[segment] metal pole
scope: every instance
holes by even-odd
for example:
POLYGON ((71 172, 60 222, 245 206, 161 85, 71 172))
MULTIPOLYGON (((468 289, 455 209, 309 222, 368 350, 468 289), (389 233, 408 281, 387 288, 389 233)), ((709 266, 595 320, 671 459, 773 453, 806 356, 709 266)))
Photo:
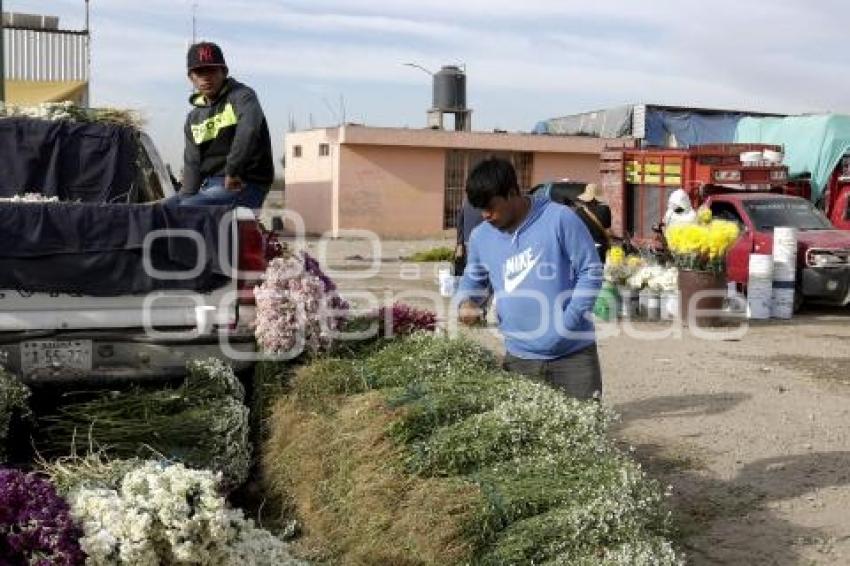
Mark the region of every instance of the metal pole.
POLYGON ((90 0, 85 0, 85 21, 86 43, 86 89, 84 106, 89 107, 91 106, 91 59, 92 41, 90 27, 90 0))
POLYGON ((198 2, 193 2, 192 9, 192 43, 193 45, 197 43, 197 16, 198 2))
POLYGON ((426 68, 418 64, 410 62, 407 63, 402 63, 402 65, 421 70, 430 76, 431 76, 435 74, 426 68))
POLYGON ((3 30, 4 26, 3 9, 3 2, 0 0, 0 103, 5 102, 5 55, 4 34, 3 30))

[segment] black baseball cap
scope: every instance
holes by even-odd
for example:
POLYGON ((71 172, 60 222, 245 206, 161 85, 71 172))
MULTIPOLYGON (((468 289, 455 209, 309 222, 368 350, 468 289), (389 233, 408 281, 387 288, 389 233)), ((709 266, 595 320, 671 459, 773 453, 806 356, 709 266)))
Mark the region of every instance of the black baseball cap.
POLYGON ((209 42, 201 42, 190 46, 187 57, 187 66, 189 71, 206 67, 221 67, 227 70, 227 65, 222 50, 217 44, 209 42))

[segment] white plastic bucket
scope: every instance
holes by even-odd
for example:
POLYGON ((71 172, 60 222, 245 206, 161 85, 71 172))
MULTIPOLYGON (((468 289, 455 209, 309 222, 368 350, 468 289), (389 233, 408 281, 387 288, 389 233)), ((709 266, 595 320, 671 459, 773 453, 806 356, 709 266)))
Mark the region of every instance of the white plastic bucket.
POLYGON ((773 256, 766 254, 750 254, 749 259, 749 265, 748 272, 750 281, 755 280, 764 280, 773 281, 773 256))
POLYGON ((748 317, 752 319, 763 320, 770 318, 773 293, 773 256, 765 254, 751 254, 749 260, 749 275, 747 293, 747 307, 748 317))
POLYGON ((789 227, 775 227, 774 232, 773 250, 774 270, 773 281, 788 282, 793 283, 796 279, 797 249, 797 229, 789 227))
POLYGON ((765 160, 773 164, 781 164, 784 159, 784 154, 781 152, 765 149, 762 153, 765 160))
POLYGON ((679 293, 676 291, 667 291, 662 294, 660 299, 661 303, 661 316, 662 320, 675 320, 679 318, 679 311, 680 307, 679 298, 679 293))
POLYGON ((633 289, 626 287, 618 287, 619 303, 619 317, 626 320, 634 318, 638 313, 638 295, 633 289))
POLYGON ((661 300, 658 292, 647 289, 640 292, 639 299, 639 311, 641 318, 650 321, 656 321, 660 319, 661 311, 661 300))
POLYGON ((211 334, 214 328, 216 311, 217 310, 215 306, 205 305, 195 307, 196 328, 199 335, 206 335, 211 334))
POLYGON ((794 298, 795 292, 793 288, 774 288, 773 292, 771 308, 771 318, 790 320, 793 316, 794 298))
POLYGON ((446 297, 452 297, 456 291, 457 283, 457 278, 453 276, 450 269, 446 268, 438 270, 438 282, 441 296, 446 297))
POLYGON ((750 164, 759 162, 763 161, 764 157, 763 152, 759 151, 751 151, 749 152, 744 152, 740 154, 740 161, 743 163, 750 164))

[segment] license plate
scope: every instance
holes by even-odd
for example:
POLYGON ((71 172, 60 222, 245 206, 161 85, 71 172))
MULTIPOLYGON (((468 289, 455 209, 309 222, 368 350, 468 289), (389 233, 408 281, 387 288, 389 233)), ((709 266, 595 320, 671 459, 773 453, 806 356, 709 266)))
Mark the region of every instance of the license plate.
POLYGON ((22 373, 28 374, 41 369, 92 370, 92 340, 69 340, 67 341, 34 341, 24 342, 21 347, 21 365, 22 373))

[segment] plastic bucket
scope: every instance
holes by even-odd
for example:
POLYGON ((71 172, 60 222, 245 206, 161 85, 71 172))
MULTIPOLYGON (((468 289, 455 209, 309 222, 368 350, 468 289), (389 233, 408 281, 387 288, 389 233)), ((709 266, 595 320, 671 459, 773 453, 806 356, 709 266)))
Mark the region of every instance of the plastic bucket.
POLYGON ((452 275, 452 269, 446 268, 438 270, 438 282, 441 296, 450 298, 454 295, 457 285, 457 278, 452 275))
POLYGON ((747 152, 740 153, 740 159, 741 163, 750 164, 757 163, 763 161, 764 155, 762 151, 751 151, 747 152))
POLYGON ((790 282, 796 281, 797 248, 798 236, 797 229, 790 227, 774 227, 773 254, 774 268, 773 281, 790 282))
POLYGON ((680 296, 680 308, 683 324, 688 325, 692 323, 698 327, 720 326, 724 322, 723 311, 726 293, 726 278, 724 273, 720 273, 705 271, 680 270, 678 276, 678 284, 680 296), (704 314, 700 311, 711 311, 704 314))
POLYGON ((773 256, 765 254, 751 254, 749 258, 749 274, 747 290, 747 312, 748 318, 759 320, 765 320, 770 318, 772 301, 774 268, 773 256))
POLYGON ((618 287, 619 303, 619 312, 618 314, 621 319, 632 319, 638 314, 638 297, 635 291, 626 287, 618 287))
POLYGON ((661 300, 659 295, 657 292, 650 290, 642 290, 639 296, 639 314, 641 318, 650 321, 658 321, 661 316, 661 300))
POLYGON ((762 152, 765 160, 773 164, 781 164, 784 159, 784 155, 782 152, 766 149, 762 152))
POLYGON ((770 317, 777 319, 783 319, 787 320, 793 318, 795 290, 793 287, 789 288, 785 286, 781 287, 773 287, 772 294, 771 310, 770 317))
POLYGON ((663 293, 660 298, 661 307, 661 311, 660 315, 662 320, 675 320, 679 318, 679 312, 680 302, 679 293, 676 291, 669 291, 663 293))

